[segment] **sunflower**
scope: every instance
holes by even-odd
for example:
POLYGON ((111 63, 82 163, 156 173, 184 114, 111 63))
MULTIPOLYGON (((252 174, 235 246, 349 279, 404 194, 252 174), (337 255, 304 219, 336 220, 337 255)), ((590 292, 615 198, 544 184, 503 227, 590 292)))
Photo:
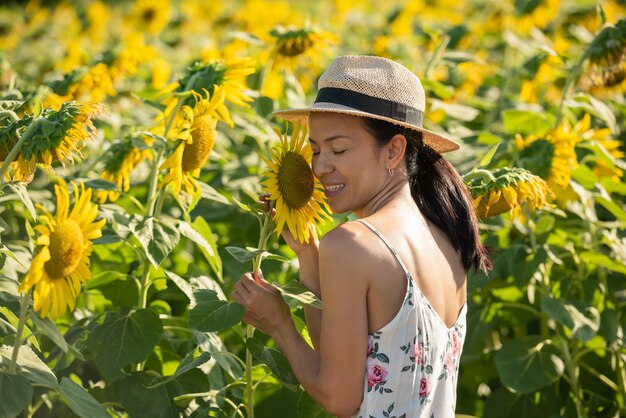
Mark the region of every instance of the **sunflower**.
POLYGON ((329 47, 338 43, 338 37, 332 33, 320 30, 311 26, 297 27, 292 25, 285 27, 278 25, 271 30, 270 34, 273 38, 273 46, 269 54, 269 58, 263 72, 260 89, 262 95, 276 99, 282 94, 286 78, 285 74, 275 70, 286 69, 292 73, 298 67, 297 77, 300 84, 305 91, 309 90, 313 82, 320 73, 321 54, 325 54, 329 47))
POLYGON ((622 19, 614 26, 607 26, 598 34, 590 44, 585 53, 587 60, 587 69, 580 80, 580 87, 584 90, 594 95, 600 96, 604 96, 615 93, 622 93, 626 92, 626 19, 622 19))
POLYGON ((558 127, 545 135, 540 136, 532 135, 525 138, 518 134, 515 138, 517 148, 522 150, 521 154, 522 160, 530 170, 545 178, 551 189, 558 190, 564 190, 568 188, 572 170, 579 166, 575 150, 576 145, 581 141, 581 134, 580 130, 582 122, 573 127, 568 120, 564 119, 558 127))
POLYGON ((532 174, 525 169, 504 167, 492 172, 487 172, 479 169, 477 174, 466 175, 467 184, 474 198, 474 203, 477 213, 480 218, 492 217, 507 212, 514 218, 519 217, 524 203, 532 210, 539 209, 549 205, 548 198, 552 193, 546 182, 538 176, 532 174))
POLYGON ((46 108, 36 120, 33 115, 27 116, 6 126, 0 128, 0 151, 9 149, 10 145, 16 143, 20 133, 23 135, 28 126, 29 137, 25 139, 19 153, 11 164, 12 173, 12 179, 18 181, 30 181, 34 173, 36 164, 41 164, 51 171, 51 164, 57 160, 64 164, 66 159, 72 161, 74 151, 79 154, 84 142, 94 138, 96 131, 91 119, 104 113, 104 106, 97 104, 83 104, 71 101, 63 103, 58 111, 46 108))
POLYGON ((291 139, 277 131, 280 139, 280 144, 272 149, 270 159, 261 156, 268 166, 268 170, 264 172, 264 176, 268 179, 262 182, 264 192, 269 193, 269 201, 275 201, 276 215, 276 232, 280 233, 286 224, 293 236, 301 242, 309 242, 311 227, 317 227, 317 221, 322 222, 330 217, 330 210, 325 201, 319 180, 315 177, 311 167, 312 157, 311 147, 305 141, 307 131, 305 127, 295 123, 291 139))
POLYGON ((319 30, 313 27, 308 26, 301 28, 291 26, 285 27, 278 25, 269 33, 274 39, 274 45, 271 54, 276 64, 285 64, 290 67, 294 66, 298 59, 305 57, 316 58, 316 55, 323 51, 325 47, 338 43, 337 36, 329 32, 319 30))
POLYGON ((102 179, 110 181, 117 185, 118 190, 112 191, 99 191, 95 193, 95 200, 100 203, 104 203, 108 200, 112 202, 118 199, 121 191, 126 192, 130 189, 130 176, 135 167, 142 161, 151 155, 151 151, 148 149, 141 150, 135 146, 131 140, 127 139, 114 144, 107 150, 104 170, 101 175, 102 179))
POLYGON ((205 90, 205 97, 193 92, 196 103, 194 107, 183 106, 181 110, 182 117, 174 131, 174 136, 178 143, 172 155, 160 166, 160 170, 169 169, 163 181, 174 194, 178 194, 183 186, 186 192, 196 197, 200 195, 200 190, 195 180, 199 176, 201 168, 207 160, 214 147, 216 131, 216 127, 218 120, 226 122, 230 121, 229 115, 223 113, 224 108, 225 92, 222 88, 216 87, 213 95, 209 101, 210 94, 205 90))
POLYGON ((39 218, 42 223, 35 228, 40 234, 35 244, 42 246, 32 260, 31 266, 19 288, 20 292, 25 293, 34 287, 34 310, 39 312, 41 316, 55 318, 65 313, 67 309, 73 310, 82 284, 90 278, 89 257, 92 251, 92 240, 100 238, 105 219, 96 221, 99 207, 91 202, 92 189, 85 190, 84 184, 80 183, 80 188, 73 183, 75 199, 74 205, 70 213, 69 191, 64 181, 60 180, 59 184, 55 186, 57 205, 56 215, 52 215, 40 205, 38 207, 45 212, 39 218))
POLYGON ((109 96, 115 96, 117 92, 114 86, 114 77, 108 65, 102 62, 100 62, 88 67, 83 67, 76 69, 65 75, 62 81, 50 83, 53 93, 46 97, 43 103, 45 107, 60 109, 63 104, 68 101, 77 100, 87 102, 101 102, 109 96))
POLYGON ((249 107, 248 102, 254 100, 244 93, 246 86, 246 77, 255 72, 254 61, 246 58, 233 58, 207 61, 197 61, 188 66, 184 75, 179 81, 166 86, 161 93, 165 94, 176 93, 164 101, 166 108, 162 114, 156 120, 165 126, 171 118, 178 118, 178 115, 173 115, 176 109, 187 102, 189 95, 184 95, 185 91, 198 94, 206 91, 213 97, 216 89, 223 91, 224 98, 219 105, 217 111, 225 122, 233 127, 233 122, 225 102, 228 101, 244 107, 249 107), (179 105, 179 100, 183 101, 179 105))
POLYGON ((130 16, 131 19, 130 26, 153 35, 160 33, 167 25, 171 19, 170 14, 171 5, 169 0, 138 0, 135 4, 130 16))

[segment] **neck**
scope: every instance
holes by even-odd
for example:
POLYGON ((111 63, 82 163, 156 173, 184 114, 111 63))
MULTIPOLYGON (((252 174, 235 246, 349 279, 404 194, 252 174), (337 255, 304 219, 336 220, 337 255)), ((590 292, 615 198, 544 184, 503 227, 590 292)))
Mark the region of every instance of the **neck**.
POLYGON ((364 206, 361 208, 352 212, 359 218, 365 218, 375 213, 390 203, 394 201, 407 199, 413 203, 413 199, 411 195, 410 187, 406 177, 402 178, 399 178, 387 186, 364 206))

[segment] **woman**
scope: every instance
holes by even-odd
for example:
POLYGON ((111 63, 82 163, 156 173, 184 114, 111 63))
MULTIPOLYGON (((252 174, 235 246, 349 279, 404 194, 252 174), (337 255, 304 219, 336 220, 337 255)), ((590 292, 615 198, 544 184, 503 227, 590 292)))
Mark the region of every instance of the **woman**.
POLYGON ((232 297, 246 309, 245 321, 270 335, 285 354, 303 388, 327 410, 338 417, 422 417, 453 417, 456 400, 456 385, 460 354, 465 334, 466 298, 466 271, 471 268, 487 271, 491 266, 485 248, 480 242, 477 220, 471 198, 460 176, 439 153, 459 149, 457 143, 421 127, 425 103, 424 91, 418 78, 398 63, 383 58, 367 56, 345 56, 337 58, 319 80, 319 93, 312 108, 280 111, 276 114, 288 120, 308 122, 313 156, 313 170, 323 185, 331 210, 337 213, 352 212, 359 220, 340 225, 325 235, 320 242, 297 243, 286 230, 283 235, 300 260, 300 281, 322 300, 323 310, 305 307, 306 320, 314 349, 309 346, 296 330, 288 308, 277 290, 257 273, 246 273, 236 285, 232 297))

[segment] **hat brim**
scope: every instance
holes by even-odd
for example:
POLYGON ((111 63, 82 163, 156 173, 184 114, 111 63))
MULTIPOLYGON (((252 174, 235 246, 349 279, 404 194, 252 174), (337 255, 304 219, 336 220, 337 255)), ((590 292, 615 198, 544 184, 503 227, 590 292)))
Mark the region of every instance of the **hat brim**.
POLYGON ((439 134, 418 126, 408 123, 370 113, 357 110, 352 108, 337 104, 320 102, 321 103, 315 103, 314 107, 294 109, 277 110, 272 113, 274 115, 288 121, 301 123, 308 126, 308 119, 311 112, 327 112, 345 114, 382 120, 401 126, 421 132, 424 143, 432 148, 439 153, 443 153, 457 150, 460 148, 460 144, 439 134))

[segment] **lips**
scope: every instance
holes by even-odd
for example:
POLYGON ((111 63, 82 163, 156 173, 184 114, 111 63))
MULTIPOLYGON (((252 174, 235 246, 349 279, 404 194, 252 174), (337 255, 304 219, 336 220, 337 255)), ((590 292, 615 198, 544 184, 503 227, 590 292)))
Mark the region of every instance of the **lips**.
POLYGON ((345 185, 346 184, 325 184, 324 187, 325 194, 327 197, 331 197, 337 194, 342 190, 344 189, 345 185))

